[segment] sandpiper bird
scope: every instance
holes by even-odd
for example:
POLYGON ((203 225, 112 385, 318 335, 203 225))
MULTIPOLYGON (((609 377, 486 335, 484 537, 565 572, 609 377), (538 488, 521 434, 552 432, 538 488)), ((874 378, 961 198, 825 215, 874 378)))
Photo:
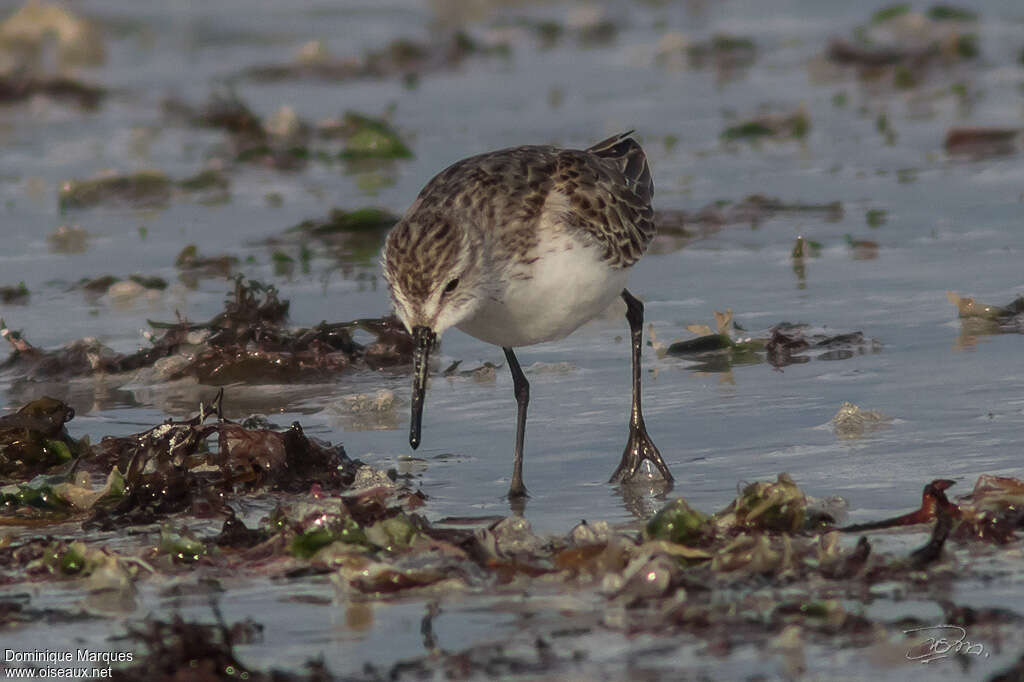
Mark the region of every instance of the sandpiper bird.
POLYGON ((627 446, 610 482, 625 482, 639 475, 642 462, 648 459, 668 482, 672 476, 647 432, 641 408, 641 356, 643 305, 624 288, 630 268, 640 259, 654 235, 651 203, 654 188, 644 151, 627 133, 610 138, 582 151, 547 146, 523 146, 486 153, 456 162, 431 180, 387 237, 382 264, 396 313, 415 339, 410 445, 415 449, 419 445, 429 354, 447 328, 454 326, 481 340, 502 347, 511 371, 518 408, 513 474, 509 497, 526 496, 522 472, 529 385, 512 348, 563 338, 605 310, 620 295, 626 304, 632 344, 632 405, 627 446))

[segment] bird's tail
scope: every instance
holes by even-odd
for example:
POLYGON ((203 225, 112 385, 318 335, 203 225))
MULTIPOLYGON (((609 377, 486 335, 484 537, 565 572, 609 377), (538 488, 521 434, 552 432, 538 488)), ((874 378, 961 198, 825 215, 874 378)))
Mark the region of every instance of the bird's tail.
POLYGON ((653 198, 653 183, 645 155, 639 143, 631 137, 633 130, 613 136, 590 147, 587 151, 601 158, 613 161, 626 178, 634 192, 644 201, 649 204, 653 198))

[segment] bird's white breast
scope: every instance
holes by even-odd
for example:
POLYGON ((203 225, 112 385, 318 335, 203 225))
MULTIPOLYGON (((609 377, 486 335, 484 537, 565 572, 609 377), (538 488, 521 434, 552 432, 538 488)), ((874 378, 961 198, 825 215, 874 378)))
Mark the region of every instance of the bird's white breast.
POLYGON ((628 279, 628 270, 611 268, 602 261, 603 249, 583 242, 561 229, 541 230, 541 239, 537 250, 538 258, 531 264, 519 267, 504 284, 504 293, 484 303, 475 316, 459 324, 459 329, 483 341, 505 347, 516 347, 560 339, 603 312, 621 293, 628 279))

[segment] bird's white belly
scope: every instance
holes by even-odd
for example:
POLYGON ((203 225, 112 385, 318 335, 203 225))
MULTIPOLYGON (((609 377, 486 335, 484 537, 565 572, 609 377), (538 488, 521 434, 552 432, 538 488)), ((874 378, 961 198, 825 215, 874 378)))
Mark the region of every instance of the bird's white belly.
POLYGON ((505 347, 524 346, 563 338, 588 321, 601 314, 621 293, 628 279, 628 269, 613 269, 601 261, 602 249, 585 244, 564 233, 559 232, 542 241, 539 251, 540 256, 531 266, 528 278, 509 280, 501 300, 487 300, 475 316, 459 324, 459 329, 483 341, 505 347))

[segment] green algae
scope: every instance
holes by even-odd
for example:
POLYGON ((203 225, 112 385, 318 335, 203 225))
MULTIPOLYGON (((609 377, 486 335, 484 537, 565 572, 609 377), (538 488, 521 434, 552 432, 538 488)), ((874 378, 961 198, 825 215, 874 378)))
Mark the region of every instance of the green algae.
POLYGON ((706 538, 711 530, 709 519, 705 514, 692 508, 683 498, 678 498, 664 507, 651 518, 644 527, 643 536, 645 540, 658 539, 684 545, 691 545, 698 544, 706 538))
POLYGON ((29 300, 30 293, 24 281, 20 281, 17 286, 0 286, 0 302, 7 304, 24 304, 29 300))
POLYGON ((336 542, 368 547, 370 543, 365 532, 354 519, 346 518, 338 523, 331 525, 327 524, 307 530, 295 537, 290 544, 290 553, 299 558, 308 559, 324 548, 336 542))
POLYGON ((61 186, 58 197, 59 207, 62 211, 92 207, 101 204, 113 202, 124 203, 140 207, 158 207, 167 205, 172 197, 173 181, 162 171, 140 171, 132 174, 116 174, 83 180, 67 180, 61 186))
POLYGON ((910 3, 901 3, 882 8, 874 12, 870 19, 870 24, 879 24, 887 22, 898 17, 907 15, 911 9, 910 3))
POLYGON ((340 154, 340 158, 347 160, 370 159, 400 159, 411 158, 414 154, 390 123, 383 119, 375 118, 349 110, 344 115, 343 126, 346 130, 344 150, 340 154))
POLYGON ((398 216, 384 209, 373 207, 365 207, 349 211, 338 208, 332 209, 325 220, 307 220, 293 227, 288 231, 297 231, 320 237, 341 233, 377 232, 388 229, 398 221, 398 216))

